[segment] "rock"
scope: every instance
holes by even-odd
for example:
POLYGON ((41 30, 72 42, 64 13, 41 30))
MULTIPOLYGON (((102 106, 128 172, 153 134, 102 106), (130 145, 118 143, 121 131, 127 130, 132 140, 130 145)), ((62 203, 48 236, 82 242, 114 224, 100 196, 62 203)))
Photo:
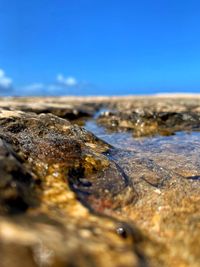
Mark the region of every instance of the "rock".
POLYGON ((86 220, 78 221, 63 214, 67 221, 61 223, 58 219, 53 219, 44 215, 30 216, 25 215, 11 218, 4 217, 0 218, 0 242, 1 246, 0 253, 2 267, 26 266, 56 266, 88 266, 105 266, 107 263, 110 266, 139 266, 144 260, 141 256, 139 250, 134 244, 134 234, 130 232, 126 238, 122 237, 116 233, 117 224, 108 219, 100 219, 96 220, 94 216, 92 221, 90 216, 84 219, 86 220))
POLYGON ((66 104, 61 98, 59 102, 59 98, 54 100, 54 101, 46 99, 46 101, 41 100, 43 99, 37 99, 36 97, 35 101, 32 101, 32 99, 23 99, 15 98, 17 99, 10 100, 10 99, 5 102, 4 101, 0 101, 0 107, 5 108, 9 110, 15 110, 27 112, 33 112, 37 114, 45 113, 49 114, 53 114, 59 117, 67 119, 71 121, 75 121, 79 119, 85 118, 86 119, 93 116, 96 111, 100 108, 101 104, 96 102, 92 103, 84 103, 80 102, 79 104, 76 100, 76 102, 72 104, 70 103, 66 104))
POLYGON ((0 140, 0 171, 1 169, 0 176, 0 213, 16 214, 25 212, 29 207, 33 207, 36 205, 37 201, 33 198, 32 194, 32 190, 34 186, 34 181, 31 176, 23 166, 21 162, 14 156, 14 153, 11 148, 4 141, 0 140))
MULTIPOLYGON (((16 153, 18 152, 22 159, 26 161, 32 172, 43 181, 48 176, 58 176, 67 182, 67 176, 69 185, 78 195, 80 200, 92 207, 96 201, 100 206, 103 198, 103 204, 109 207, 114 206, 118 207, 117 197, 119 193, 130 191, 131 184, 126 176, 115 163, 110 160, 102 153, 108 151, 110 146, 93 135, 76 125, 72 125, 67 121, 50 114, 42 114, 38 116, 31 113, 15 112, 15 116, 12 112, 2 110, 0 114, 0 127, 1 125, 0 136, 14 148, 16 153)), ((134 196, 134 188, 132 194, 134 196)))
POLYGON ((199 238, 200 170, 199 157, 200 153, 199 140, 199 110, 200 98, 172 98, 168 97, 136 98, 76 98, 38 98, 36 105, 31 98, 1 99, 0 104, 0 253, 1 267, 28 266, 78 266, 112 267, 147 266, 178 266, 199 266, 199 238))
POLYGON ((146 110, 138 110, 131 112, 121 111, 105 114, 100 114, 97 122, 112 131, 126 130, 133 131, 134 137, 146 136, 150 136, 158 134, 166 136, 166 135, 170 135, 178 131, 190 131, 200 129, 199 127, 200 117, 200 113, 191 112, 187 111, 181 112, 172 112, 174 111, 161 112, 146 110))

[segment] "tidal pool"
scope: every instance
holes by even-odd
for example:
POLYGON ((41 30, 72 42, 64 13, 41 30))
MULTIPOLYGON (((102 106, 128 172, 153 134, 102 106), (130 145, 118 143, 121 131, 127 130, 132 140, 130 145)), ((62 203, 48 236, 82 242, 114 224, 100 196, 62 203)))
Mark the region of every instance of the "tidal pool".
POLYGON ((157 135, 152 137, 140 137, 134 138, 131 132, 108 132, 104 127, 100 126, 94 121, 89 121, 85 123, 85 128, 93 133, 101 139, 113 146, 112 157, 122 163, 124 160, 131 161, 129 160, 138 161, 140 158, 143 162, 144 166, 149 164, 147 163, 151 161, 154 162, 148 166, 153 168, 153 163, 160 166, 164 168, 170 172, 172 171, 185 177, 189 179, 198 180, 200 175, 200 132, 177 132, 173 135, 169 136, 161 136, 157 135))

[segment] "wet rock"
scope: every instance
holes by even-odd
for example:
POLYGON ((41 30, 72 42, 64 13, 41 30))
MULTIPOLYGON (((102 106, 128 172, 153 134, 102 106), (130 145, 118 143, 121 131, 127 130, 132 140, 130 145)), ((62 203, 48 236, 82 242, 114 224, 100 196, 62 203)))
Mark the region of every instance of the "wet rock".
MULTIPOLYGON (((0 252, 3 266, 19 266, 26 260, 26 266, 104 266, 109 261, 111 266, 121 265, 126 266, 136 266, 140 263, 139 249, 134 243, 133 236, 124 241, 116 232, 118 222, 115 218, 104 217, 111 209, 122 206, 123 201, 116 200, 126 191, 131 189, 129 182, 120 169, 107 157, 103 153, 108 151, 112 147, 87 131, 51 114, 43 114, 39 115, 2 109, 0 115, 0 136, 12 150, 14 165, 18 166, 18 173, 8 181, 4 179, 12 173, 12 163, 8 162, 9 168, 4 168, 6 176, 2 177, 2 188, 1 207, 9 208, 9 212, 15 213, 14 207, 19 207, 17 197, 21 198, 25 207, 21 205, 18 213, 23 212, 23 216, 11 219, 7 217, 0 218, 0 252), (14 197, 7 196, 7 188, 12 187, 13 180, 20 184, 13 191, 16 196, 11 205, 7 200, 14 197), (29 192, 30 178, 21 176, 27 168, 33 176, 35 184, 29 192), (30 205, 26 198, 30 201, 32 191, 38 202, 37 206, 30 205), (119 258, 114 264, 113 258, 119 258), (78 254, 78 261, 73 259, 78 254), (124 257, 119 256, 122 250, 124 257), (105 203, 110 203, 106 207, 105 203), (104 259, 101 257, 105 254, 104 259)), ((135 192, 133 188, 129 194, 134 196, 135 192)), ((5 148, 2 153, 10 155, 5 148)))
POLYGON ((76 125, 72 125, 67 121, 50 114, 42 114, 38 116, 33 114, 20 112, 15 114, 13 112, 2 110, 0 116, 0 124, 2 127, 0 130, 0 136, 13 146, 16 152, 20 155, 22 159, 28 161, 29 168, 43 181, 45 176, 51 175, 55 175, 55 172, 59 173, 63 180, 69 183, 70 187, 76 192, 79 198, 88 206, 94 206, 95 200, 98 202, 98 206, 107 204, 107 208, 116 207, 120 207, 120 203, 117 199, 119 194, 128 190, 131 202, 136 194, 128 179, 120 168, 112 161, 102 154, 108 150, 110 146, 82 128, 76 125), (86 182, 81 182, 81 179, 86 179, 86 182), (56 165, 56 171, 54 170, 56 165))
POLYGON ((200 113, 188 112, 161 112, 149 111, 142 110, 142 112, 136 110, 131 113, 130 112, 120 112, 101 114, 98 119, 98 123, 104 126, 111 131, 128 130, 133 132, 134 137, 146 136, 150 136, 158 134, 166 136, 166 135, 170 135, 178 131, 185 131, 200 130, 199 126, 200 118, 200 113))
POLYGON ((29 207, 33 207, 37 205, 37 200, 34 196, 33 191, 35 181, 31 175, 23 166, 21 162, 16 158, 14 153, 9 145, 0 139, 0 214, 13 214, 24 213, 29 207))
POLYGON ((199 99, 192 98, 154 97, 148 97, 144 98, 140 97, 136 98, 125 98, 118 100, 116 99, 107 104, 107 110, 100 112, 96 122, 105 127, 110 131, 132 131, 134 137, 161 135, 165 136, 170 135, 178 131, 184 131, 199 130, 200 113, 198 107, 199 103, 199 99))
POLYGON ((200 100, 196 98, 139 98, 90 99, 56 98, 37 99, 38 103, 33 105, 33 99, 0 99, 0 166, 1 170, 0 181, 0 257, 2 267, 27 266, 81 266, 112 267, 128 266, 199 267, 199 232, 200 178, 199 113, 200 100), (94 117, 82 121, 86 128, 77 125, 77 118, 81 117, 82 110, 94 117), (80 114, 75 117, 69 115, 72 110, 79 110, 80 114), (93 131, 93 135, 88 129, 93 131))

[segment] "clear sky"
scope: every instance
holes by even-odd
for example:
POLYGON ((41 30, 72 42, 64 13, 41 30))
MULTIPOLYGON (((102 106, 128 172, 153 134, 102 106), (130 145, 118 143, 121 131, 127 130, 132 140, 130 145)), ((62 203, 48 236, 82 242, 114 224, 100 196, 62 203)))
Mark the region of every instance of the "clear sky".
POLYGON ((90 94, 106 94, 110 95, 167 92, 200 92, 200 0, 78 0, 0 0, 0 90, 2 94, 90 94))

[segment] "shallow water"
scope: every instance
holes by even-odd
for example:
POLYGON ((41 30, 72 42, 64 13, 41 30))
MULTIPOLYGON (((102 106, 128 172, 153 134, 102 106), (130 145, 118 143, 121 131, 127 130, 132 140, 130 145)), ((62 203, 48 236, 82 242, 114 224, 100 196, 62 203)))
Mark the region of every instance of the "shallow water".
POLYGON ((88 130, 92 132, 101 139, 105 141, 114 147, 111 151, 109 156, 124 168, 128 175, 133 176, 133 171, 138 174, 141 170, 141 176, 144 176, 146 172, 152 171, 156 175, 164 177, 164 179, 168 179, 174 175, 183 177, 194 181, 198 181, 200 176, 200 132, 177 132, 173 135, 169 136, 164 136, 142 137, 134 138, 131 132, 108 132, 104 127, 97 125, 94 119, 86 122, 84 127, 88 130), (136 168, 139 171, 135 172, 136 168))
POLYGON ((162 136, 158 135, 151 137, 139 137, 135 138, 130 132, 119 132, 113 133, 109 132, 103 127, 98 125, 94 120, 89 120, 91 121, 87 121, 84 127, 85 128, 93 133, 101 139, 105 141, 116 148, 133 151, 140 149, 145 152, 145 151, 160 152, 163 148, 172 150, 178 153, 182 153, 187 150, 187 152, 192 151, 196 151, 200 150, 200 132, 177 132, 173 135, 167 136, 162 136))

